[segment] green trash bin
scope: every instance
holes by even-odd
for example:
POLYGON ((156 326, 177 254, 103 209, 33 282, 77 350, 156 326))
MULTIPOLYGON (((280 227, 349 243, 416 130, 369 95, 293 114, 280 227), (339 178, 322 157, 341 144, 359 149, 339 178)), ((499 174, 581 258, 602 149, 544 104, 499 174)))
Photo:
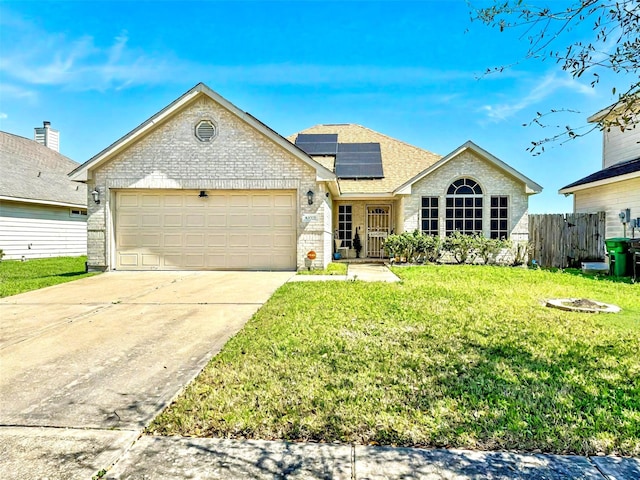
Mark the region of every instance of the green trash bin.
POLYGON ((629 271, 629 238, 624 238, 614 238, 606 239, 605 243, 609 257, 610 271, 610 275, 618 277, 623 277, 628 275, 629 271))

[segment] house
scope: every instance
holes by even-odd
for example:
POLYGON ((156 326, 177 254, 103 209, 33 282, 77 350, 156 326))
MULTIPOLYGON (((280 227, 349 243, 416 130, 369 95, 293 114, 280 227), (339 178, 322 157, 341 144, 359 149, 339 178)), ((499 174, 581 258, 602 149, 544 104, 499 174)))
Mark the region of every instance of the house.
POLYGON ((86 241, 87 199, 86 186, 70 180, 67 174, 79 164, 57 152, 59 133, 50 128, 50 122, 44 122, 44 126, 35 129, 35 140, 0 131, 0 247, 3 251, 6 259, 26 259, 61 256, 78 256, 86 254, 86 241))
POLYGON ((541 191, 541 187, 470 141, 442 157, 357 125, 318 125, 286 139, 203 84, 199 84, 158 113, 69 174, 74 181, 86 182, 93 198, 88 203, 88 264, 94 270, 238 269, 291 270, 307 266, 322 267, 331 261, 335 237, 344 253, 354 257, 353 238, 358 231, 363 243, 363 257, 381 258, 383 240, 389 233, 418 229, 441 236, 453 230, 526 240, 528 196, 541 191))
MULTIPOLYGON (((635 230, 640 234, 640 128, 633 127, 622 129, 618 126, 603 129, 602 169, 576 181, 560 189, 559 194, 573 195, 574 213, 593 213, 602 211, 606 213, 605 238, 631 236, 631 220, 635 219, 639 229, 635 230), (620 214, 629 210, 629 217, 623 224, 620 214)), ((616 104, 588 117, 590 123, 600 123, 608 117, 616 116, 616 104)))

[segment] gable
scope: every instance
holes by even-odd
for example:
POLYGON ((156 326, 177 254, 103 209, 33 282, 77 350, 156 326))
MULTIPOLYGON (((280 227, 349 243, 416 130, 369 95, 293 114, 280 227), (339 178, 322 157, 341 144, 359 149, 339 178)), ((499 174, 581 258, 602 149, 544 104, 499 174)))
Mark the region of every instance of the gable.
POLYGON ((472 142, 468 141, 463 145, 424 170, 397 189, 394 193, 399 194, 411 194, 413 186, 428 177, 431 182, 436 176, 451 175, 465 176, 479 181, 474 177, 484 178, 486 182, 496 182, 492 179, 500 178, 510 182, 514 182, 523 193, 534 194, 542 191, 542 187, 507 164, 472 142))
POLYGON ((522 182, 507 173, 475 152, 466 150, 453 158, 416 182, 412 186, 412 193, 436 195, 446 195, 449 186, 456 180, 462 178, 469 178, 478 183, 484 194, 495 194, 503 192, 518 192, 525 193, 522 182))
MULTIPOLYGON (((234 166, 224 164, 233 162, 233 155, 248 149, 252 143, 259 147, 269 144, 268 151, 273 152, 277 151, 277 156, 287 157, 305 165, 315 171, 318 180, 323 181, 336 179, 333 174, 302 151, 262 123, 247 113, 242 111, 203 84, 199 84, 174 102, 69 174, 74 181, 86 181, 92 177, 93 172, 105 169, 107 164, 117 159, 122 160, 131 156, 127 151, 143 151, 156 156, 152 159, 145 158, 147 170, 154 165, 172 165, 172 170, 188 172, 199 169, 193 164, 204 165, 224 173, 234 166), (217 133, 215 138, 207 142, 200 141, 196 135, 196 128, 202 120, 211 120, 216 127, 217 133), (222 145, 231 151, 225 151, 222 145)), ((237 178, 237 169, 234 173, 237 178)))
POLYGON ((276 178, 285 176, 315 178, 315 169, 278 145, 209 98, 203 96, 195 100, 143 137, 95 168, 95 175, 131 179, 127 187, 135 186, 137 181, 150 177, 163 180, 168 188, 190 188, 184 180, 206 178, 229 179, 253 179, 276 178), (215 126, 216 137, 203 143, 196 135, 196 127, 203 121, 209 121, 215 126))

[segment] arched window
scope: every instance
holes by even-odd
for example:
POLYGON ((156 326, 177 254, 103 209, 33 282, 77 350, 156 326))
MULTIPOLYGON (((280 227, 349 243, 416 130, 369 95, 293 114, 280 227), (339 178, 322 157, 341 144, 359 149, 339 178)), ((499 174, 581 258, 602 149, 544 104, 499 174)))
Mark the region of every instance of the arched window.
POLYGON ((483 214, 483 202, 482 189, 478 183, 468 178, 462 178, 455 181, 448 187, 446 199, 445 218, 445 231, 448 236, 456 230, 464 234, 482 234, 483 228, 482 222, 483 214))

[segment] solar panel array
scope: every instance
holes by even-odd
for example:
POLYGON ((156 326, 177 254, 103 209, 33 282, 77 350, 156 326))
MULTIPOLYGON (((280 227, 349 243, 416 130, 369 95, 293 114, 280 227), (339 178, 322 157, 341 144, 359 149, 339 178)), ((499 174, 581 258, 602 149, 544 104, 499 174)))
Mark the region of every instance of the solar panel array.
POLYGON ((338 143, 338 134, 299 134, 296 139, 295 144, 309 155, 335 155, 336 159, 335 166, 335 172, 338 178, 347 179, 369 179, 384 178, 383 172, 380 143, 338 143))

